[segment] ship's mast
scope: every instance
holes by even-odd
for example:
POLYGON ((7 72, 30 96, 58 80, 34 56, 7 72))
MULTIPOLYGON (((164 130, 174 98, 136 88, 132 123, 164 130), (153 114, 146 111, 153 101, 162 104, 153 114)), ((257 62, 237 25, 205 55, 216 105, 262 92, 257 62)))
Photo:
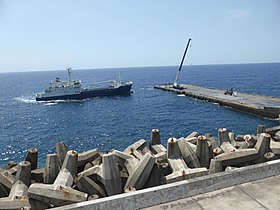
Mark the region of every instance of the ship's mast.
POLYGON ((176 75, 175 82, 174 80, 173 87, 175 87, 176 88, 178 84, 177 85, 179 75, 184 61, 188 48, 190 43, 191 39, 189 39, 185 50, 183 56, 183 58, 182 58, 180 66, 178 71, 176 75))
POLYGON ((72 68, 68 66, 66 68, 68 72, 68 83, 72 82, 71 81, 71 78, 72 68))

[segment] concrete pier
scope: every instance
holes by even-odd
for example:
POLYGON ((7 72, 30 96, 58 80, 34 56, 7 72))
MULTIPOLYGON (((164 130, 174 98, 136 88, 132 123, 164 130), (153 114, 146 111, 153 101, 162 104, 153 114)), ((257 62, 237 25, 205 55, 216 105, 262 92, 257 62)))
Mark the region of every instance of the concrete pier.
POLYGON ((256 115, 263 117, 272 118, 278 118, 280 113, 280 98, 271 97, 245 93, 238 92, 234 95, 225 94, 225 90, 214 89, 197 86, 185 84, 180 84, 181 89, 175 89, 172 84, 163 84, 159 85, 154 85, 154 88, 157 89, 173 92, 177 94, 183 94, 187 96, 214 103, 217 103, 223 106, 228 106, 240 111, 256 115))

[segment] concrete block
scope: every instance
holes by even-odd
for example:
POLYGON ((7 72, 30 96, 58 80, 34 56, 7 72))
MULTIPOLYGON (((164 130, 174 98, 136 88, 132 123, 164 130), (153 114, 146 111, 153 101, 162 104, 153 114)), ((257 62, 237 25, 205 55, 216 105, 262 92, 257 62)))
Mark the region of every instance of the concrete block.
POLYGON ((257 141, 255 139, 252 135, 244 135, 244 137, 243 137, 245 141, 247 148, 254 148, 255 145, 257 141))
POLYGON ((102 162, 101 156, 99 156, 91 162, 86 164, 84 168, 84 170, 88 170, 87 169, 97 165, 100 165, 102 162))
POLYGON ((78 178, 76 182, 76 187, 81 191, 88 194, 89 195, 93 195, 97 194, 100 197, 105 197, 106 195, 106 193, 100 185, 88 177, 86 176, 80 175, 82 176, 78 176, 78 178))
POLYGON ((155 163, 155 158, 151 156, 151 155, 147 153, 139 162, 136 167, 135 167, 131 173, 129 171, 129 176, 127 180, 126 184, 124 188, 133 187, 138 190, 142 188, 148 179, 149 176, 155 163))
POLYGON ((279 131, 275 133, 274 138, 276 141, 280 141, 280 131, 279 131))
POLYGON ((84 170, 85 166, 87 163, 91 163, 93 161, 98 157, 100 157, 100 151, 97 147, 96 149, 94 149, 80 153, 78 153, 78 162, 77 164, 78 168, 78 172, 80 172, 84 170))
POLYGON ((156 160, 155 159, 156 163, 162 164, 160 163, 166 163, 168 158, 167 156, 167 152, 162 152, 160 153, 154 155, 154 156, 156 160))
MULTIPOLYGON (((162 180, 163 174, 162 165, 160 164, 155 163, 153 166, 149 176, 148 177, 148 178, 144 186, 143 185, 143 189, 153 187, 158 186, 162 184, 162 180)), ((137 190, 134 188, 133 188, 133 189, 137 190)))
POLYGON ((101 182, 102 180, 100 181, 101 180, 97 177, 100 176, 101 178, 102 174, 102 167, 101 165, 97 165, 95 166, 94 166, 86 170, 85 170, 77 175, 78 179, 79 179, 80 176, 88 177, 92 180, 97 181, 97 180, 99 181, 101 182))
POLYGON ((230 141, 227 129, 225 128, 219 128, 218 131, 218 142, 220 146, 223 142, 230 142, 230 141))
POLYGON ((169 138, 167 144, 167 157, 170 158, 179 158, 181 154, 180 155, 180 150, 178 144, 177 139, 172 137, 173 138, 169 138))
POLYGON ((60 168, 61 167, 63 163, 67 153, 68 149, 66 145, 63 141, 61 141, 57 143, 56 146, 56 152, 58 156, 59 164, 60 168))
POLYGON ((153 129, 151 133, 151 135, 150 146, 155 145, 161 144, 160 133, 158 129, 153 129))
POLYGON ((280 157, 280 142, 278 142, 271 140, 270 143, 270 147, 273 153, 278 157, 280 157))
POLYGON ((213 134, 211 133, 205 133, 205 135, 204 136, 208 139, 214 136, 211 135, 213 134))
POLYGON ((4 189, 4 191, 8 192, 9 193, 11 189, 15 179, 14 174, 13 176, 9 170, 3 170, 0 174, 0 183, 4 189))
POLYGON ((46 158, 46 161, 44 169, 44 174, 43 183, 48 184, 53 184, 59 173, 59 159, 57 154, 48 154, 46 158))
POLYGON ((156 145, 152 145, 150 146, 150 150, 151 150, 153 154, 158 154, 163 152, 164 153, 168 152, 167 151, 167 150, 163 145, 159 144, 154 144, 156 145))
MULTIPOLYGON (((114 150, 114 151, 107 154, 103 154, 102 157, 102 163, 101 165, 92 167, 78 174, 79 180, 81 176, 90 178, 90 179, 95 182, 90 183, 94 188, 94 189, 100 191, 99 196, 102 192, 98 189, 101 189, 103 186, 108 196, 113 195, 119 194, 123 192, 122 184, 122 180, 118 165, 116 164, 118 163, 120 167, 126 167, 126 164, 129 164, 129 160, 127 159, 131 159, 130 163, 130 165, 135 158, 136 160, 136 165, 139 161, 136 158, 123 152, 121 152, 114 150), (99 184, 102 183, 102 186, 99 184)), ((88 181, 86 180, 82 180, 83 182, 88 181)), ((79 186, 79 183, 76 183, 77 186, 79 186)), ((133 170, 132 167, 131 165, 131 170, 133 170)))
POLYGON ((236 137, 236 141, 239 141, 244 142, 244 136, 246 135, 237 135, 236 137))
POLYGON ((196 152, 197 145, 190 142, 187 142, 190 147, 193 151, 195 154, 196 152))
POLYGON ((87 200, 87 194, 73 189, 71 187, 63 185, 59 185, 39 184, 32 184, 29 188, 28 193, 29 197, 46 203, 49 203, 55 206, 61 206, 75 203, 85 201, 87 200))
POLYGON ((205 136, 199 136, 197 139, 197 143, 196 154, 200 163, 201 166, 204 167, 209 168, 210 161, 210 157, 208 145, 208 142, 205 136))
POLYGON ((269 135, 274 136, 276 133, 280 131, 280 125, 278 126, 277 126, 265 129, 265 132, 263 133, 268 133, 269 135))
POLYGON ((10 169, 16 166, 17 166, 17 162, 13 161, 9 161, 6 167, 6 169, 10 169))
POLYGON ((7 197, 9 194, 9 192, 5 189, 1 183, 0 184, 0 198, 7 197))
POLYGON ((32 181, 43 183, 45 168, 38 168, 31 171, 31 180, 34 180, 32 181))
POLYGON ((218 147, 214 149, 213 150, 213 157, 217 156, 225 152, 219 147, 218 147))
POLYGON ((143 139, 141 139, 139 140, 126 148, 124 151, 124 153, 130 154, 131 152, 132 151, 137 150, 142 151, 146 146, 146 141, 143 139))
POLYGON ((197 132, 193 132, 186 137, 185 138, 186 140, 191 138, 195 137, 195 138, 199 136, 199 133, 197 132))
POLYGON ((234 151, 223 153, 214 157, 214 159, 221 161, 223 166, 238 166, 246 164, 258 158, 258 153, 256 149, 237 149, 234 151))
POLYGON ((209 174, 211 174, 221 172, 223 171, 222 166, 222 162, 219 160, 215 159, 211 159, 210 164, 209 170, 209 174))
POLYGON ((260 163, 266 161, 265 157, 264 159, 264 154, 268 152, 271 152, 270 146, 271 136, 269 134, 265 133, 261 133, 254 148, 257 150, 259 157, 256 161, 256 163, 260 163))
POLYGON ((200 168, 201 166, 198 158, 196 154, 193 150, 188 142, 184 139, 179 139, 178 142, 179 151, 187 166, 191 168, 200 168))
POLYGON ((135 188, 129 187, 125 189, 124 192, 127 193, 135 192, 137 190, 135 188))
POLYGON ((266 130, 264 125, 258 125, 257 128, 256 133, 259 134, 266 132, 264 131, 266 130))
POLYGON ((29 150, 28 148, 27 154, 25 160, 26 161, 30 162, 31 164, 31 170, 33 170, 37 168, 38 156, 38 149, 36 148, 30 148, 29 150))
POLYGON ((195 145, 197 142, 197 137, 193 137, 189 138, 184 138, 186 141, 195 145))
POLYGON ((122 193, 121 178, 118 166, 117 165, 114 154, 112 153, 108 153, 110 154, 103 154, 102 157, 102 173, 103 183, 104 185, 108 196, 114 195, 122 193))
POLYGON ((220 147, 224 152, 233 152, 237 149, 229 142, 223 142, 220 147))
POLYGON ((30 162, 26 161, 19 163, 18 168, 15 179, 8 197, 2 198, 0 200, 0 209, 20 209, 22 208, 29 209, 31 208, 28 197, 27 196, 27 191, 29 186, 31 182, 31 166, 30 162))
POLYGON ((229 136, 230 142, 232 145, 235 141, 235 134, 233 132, 229 132, 228 134, 229 136))
POLYGON ((33 199, 38 200, 45 203, 49 203, 55 206, 60 206, 74 203, 84 201, 87 199, 87 194, 73 189, 71 187, 72 184, 77 171, 77 166, 78 152, 71 150, 73 151, 68 151, 65 158, 61 169, 56 179, 53 184, 33 184, 29 187, 28 192, 28 196, 33 199))
POLYGON ((267 161, 277 160, 275 159, 277 159, 274 153, 272 152, 268 152, 264 154, 265 163, 267 161))
POLYGON ((214 137, 210 137, 208 138, 206 137, 208 141, 209 141, 212 146, 212 149, 214 149, 218 147, 218 145, 214 137))
POLYGON ((66 156, 63 163, 61 167, 61 171, 62 169, 66 169, 71 173, 72 177, 75 177, 77 173, 77 169, 78 153, 76 151, 72 150, 71 150, 66 153, 66 156))
POLYGON ((124 150, 124 153, 126 153, 133 156, 138 159, 141 159, 142 158, 144 154, 142 152, 146 146, 146 141, 143 139, 140 140, 129 146, 124 150))
POLYGON ((206 168, 194 168, 192 169, 188 168, 184 161, 181 159, 168 159, 169 164, 171 169, 172 169, 172 173, 164 177, 164 183, 171 183, 180 181, 196 177, 207 175, 208 173, 206 168))

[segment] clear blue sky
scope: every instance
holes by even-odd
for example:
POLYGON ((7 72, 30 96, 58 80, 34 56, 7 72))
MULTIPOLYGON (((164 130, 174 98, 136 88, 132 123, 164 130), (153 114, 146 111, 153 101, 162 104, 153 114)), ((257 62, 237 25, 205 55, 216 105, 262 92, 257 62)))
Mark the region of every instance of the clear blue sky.
POLYGON ((0 0, 0 72, 17 71, 64 69, 67 64, 76 69, 128 67, 157 66, 166 66, 179 65, 188 38, 192 38, 191 48, 187 56, 186 65, 191 64, 195 65, 210 64, 245 63, 280 62, 280 0, 213 0, 209 1, 195 0, 143 0, 139 1, 125 0, 31 0, 0 0))

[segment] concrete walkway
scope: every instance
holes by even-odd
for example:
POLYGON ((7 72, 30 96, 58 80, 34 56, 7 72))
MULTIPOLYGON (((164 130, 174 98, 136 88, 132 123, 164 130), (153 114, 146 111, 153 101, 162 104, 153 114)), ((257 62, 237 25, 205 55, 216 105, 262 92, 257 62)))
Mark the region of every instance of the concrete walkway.
POLYGON ((268 178, 247 183, 231 187, 226 188, 208 193, 203 194, 163 204, 147 208, 144 208, 144 210, 164 210, 175 209, 179 210, 192 209, 200 209, 198 210, 207 209, 221 209, 219 210, 226 209, 247 209, 245 210, 254 209, 280 209, 280 175, 268 178))

